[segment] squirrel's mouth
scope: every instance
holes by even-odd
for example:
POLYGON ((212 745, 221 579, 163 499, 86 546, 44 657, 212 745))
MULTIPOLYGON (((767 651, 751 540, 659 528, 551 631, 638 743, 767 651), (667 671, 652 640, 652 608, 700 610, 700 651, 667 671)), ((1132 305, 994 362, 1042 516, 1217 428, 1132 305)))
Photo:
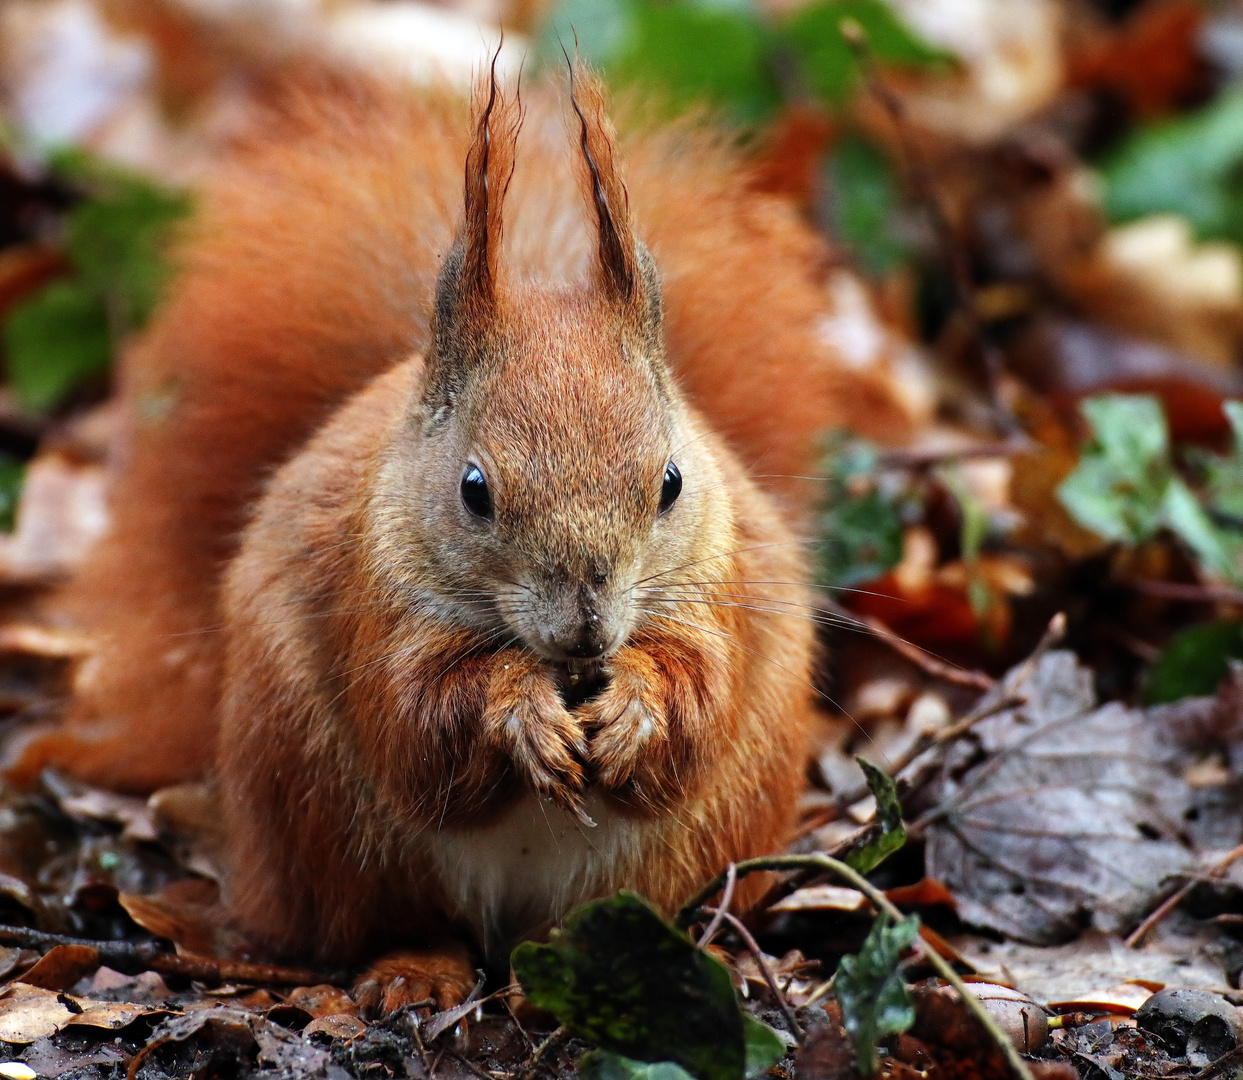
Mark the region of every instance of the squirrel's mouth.
POLYGON ((597 696, 608 686, 608 680, 603 660, 581 660, 572 659, 552 665, 558 689, 567 710, 572 710, 597 696))

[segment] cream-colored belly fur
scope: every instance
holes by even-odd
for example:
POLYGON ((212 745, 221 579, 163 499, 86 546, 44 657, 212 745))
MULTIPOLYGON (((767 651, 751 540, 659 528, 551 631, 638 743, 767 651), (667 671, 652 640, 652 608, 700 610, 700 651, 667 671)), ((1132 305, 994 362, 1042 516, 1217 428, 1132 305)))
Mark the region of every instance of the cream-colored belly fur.
POLYGON ((445 829, 429 839, 427 854, 457 920, 472 929, 489 955, 559 920, 568 910, 592 896, 611 889, 621 867, 633 865, 638 852, 640 830, 637 823, 615 814, 599 796, 589 794, 585 801, 586 812, 597 824, 592 829, 551 803, 531 795, 524 797, 498 822, 485 828, 445 829))

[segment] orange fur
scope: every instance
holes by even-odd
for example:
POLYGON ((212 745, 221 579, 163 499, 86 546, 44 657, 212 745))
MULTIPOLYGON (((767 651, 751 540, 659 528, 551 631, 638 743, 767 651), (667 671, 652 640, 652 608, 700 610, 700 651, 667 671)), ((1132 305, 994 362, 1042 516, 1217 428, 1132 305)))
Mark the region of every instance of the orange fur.
POLYGON ((802 777, 812 631, 804 618, 804 561, 788 521, 806 510, 822 430, 845 422, 879 433, 898 425, 837 362, 821 331, 820 244, 784 204, 753 193, 735 156, 707 130, 687 126, 624 140, 625 187, 599 89, 579 72, 570 117, 544 92, 531 100, 514 167, 517 103, 486 91, 476 103, 474 136, 455 96, 361 81, 296 91, 209 190, 170 299, 120 374, 126 434, 112 485, 113 527, 63 601, 66 613, 101 636, 64 727, 29 742, 17 773, 52 762, 94 781, 139 791, 200 774, 210 766, 220 719, 219 764, 234 857, 230 901, 246 929, 276 949, 349 960, 457 921, 491 944, 536 930, 580 899, 629 885, 667 909, 726 862, 782 846, 802 777), (606 690, 577 708, 564 704, 556 672, 575 669, 566 628, 597 635, 606 690), (455 485, 469 454, 480 456, 502 502, 492 532, 464 516, 455 485), (506 869, 536 816, 556 842, 539 858, 575 861, 535 884, 506 869), (672 456, 686 474, 686 491, 667 519, 656 516, 661 472, 672 456), (466 223, 458 224, 466 160, 466 223))

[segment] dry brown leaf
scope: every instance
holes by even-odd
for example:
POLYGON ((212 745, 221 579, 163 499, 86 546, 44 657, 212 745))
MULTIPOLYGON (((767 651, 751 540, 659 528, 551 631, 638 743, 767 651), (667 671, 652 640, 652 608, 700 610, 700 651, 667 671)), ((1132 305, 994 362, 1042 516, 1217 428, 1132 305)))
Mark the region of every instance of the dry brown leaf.
POLYGON ((1193 987, 1220 992, 1230 992, 1224 972, 1205 954, 1212 941, 1204 934, 1194 937, 1172 936, 1164 923, 1140 950, 1128 949, 1119 937, 1090 930, 1072 943, 1054 947, 1034 947, 1015 942, 999 942, 963 935, 953 937, 953 944, 981 973, 1006 980, 1041 1003, 1087 1000, 1108 993, 1124 982, 1193 987))
POLYGON ((57 581, 80 565, 90 548, 106 527, 105 472, 103 465, 79 463, 57 452, 41 454, 28 466, 18 509, 16 529, 12 534, 0 536, 0 579, 16 584, 41 584, 57 581))
POLYGON ((927 874, 943 882, 956 897, 963 920, 1030 943, 1051 944, 1075 937, 1088 922, 1104 930, 1119 930, 1146 914, 1171 877, 1195 865, 1196 856, 1183 841, 1184 813, 1193 805, 1192 791, 1180 774, 1186 755, 1148 713, 1113 702, 1097 709, 1091 673, 1068 651, 1045 654, 1027 677, 1023 666, 1013 670, 994 693, 1027 697, 1027 703, 984 721, 973 730, 974 747, 963 744, 942 769, 937 806, 927 830, 927 874))
POLYGON ((17 982, 0 1001, 0 1041, 19 1044, 27 1044, 57 1033, 77 1015, 66 1001, 65 995, 17 982))
POLYGON ((121 1030, 143 1017, 159 1015, 179 1015, 177 1011, 145 1004, 132 1002, 96 1002, 85 999, 75 999, 83 1009, 81 1013, 74 1015, 65 1026, 82 1026, 100 1028, 110 1030, 121 1030))
POLYGON ((366 1030, 366 1025, 355 1015, 347 1013, 338 1013, 319 1017, 313 1020, 304 1028, 302 1033, 304 1038, 310 1038, 317 1035, 340 1041, 348 1041, 362 1035, 366 1030))
POLYGON ((830 885, 816 885, 799 889, 775 903, 769 908, 769 912, 812 911, 825 911, 829 910, 849 912, 859 911, 869 905, 863 894, 854 889, 830 885))
POLYGON ((300 1008, 314 1018, 343 1014, 358 1015, 358 1007, 346 992, 338 987, 324 984, 315 986, 294 988, 286 997, 285 1003, 290 1006, 300 1008))
POLYGON ((62 944, 53 947, 28 970, 22 976, 22 984, 53 991, 66 990, 74 986, 80 979, 95 972, 99 966, 99 956, 97 950, 89 946, 73 944, 62 944))

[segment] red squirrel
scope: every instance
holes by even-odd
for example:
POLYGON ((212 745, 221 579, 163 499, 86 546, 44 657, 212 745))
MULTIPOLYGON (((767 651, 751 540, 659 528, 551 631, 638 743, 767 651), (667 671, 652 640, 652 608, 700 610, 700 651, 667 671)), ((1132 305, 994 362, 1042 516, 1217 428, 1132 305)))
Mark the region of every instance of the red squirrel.
MULTIPOLYGON (((485 77, 470 109, 456 95, 359 78, 294 88, 209 187, 168 300, 119 373, 124 435, 114 463, 111 527, 61 605, 99 638, 63 726, 30 738, 14 771, 28 776, 49 762, 93 781, 139 792, 216 770, 229 839, 228 903, 241 928, 272 953, 356 963, 394 946, 435 944, 440 928, 460 927, 493 952, 546 927, 577 903, 627 886, 667 911, 728 862, 782 848, 803 777, 813 649, 806 550, 796 531, 812 506, 821 432, 841 423, 892 434, 902 418, 836 360, 822 330, 824 245, 789 206, 753 190, 738 153, 701 123, 617 138, 599 84, 579 67, 566 95, 538 89, 525 104, 485 77)), ((425 984, 451 1002, 471 980, 462 952, 447 948, 428 969, 451 977, 425 984)))

